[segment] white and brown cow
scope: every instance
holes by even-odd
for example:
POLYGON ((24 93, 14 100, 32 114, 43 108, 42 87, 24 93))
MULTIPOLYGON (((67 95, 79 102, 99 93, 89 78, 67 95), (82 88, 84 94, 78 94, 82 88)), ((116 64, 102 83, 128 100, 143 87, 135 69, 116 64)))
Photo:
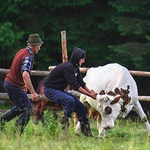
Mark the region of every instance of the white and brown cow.
MULTIPOLYGON (((89 115, 89 117, 91 117, 96 120, 97 120, 97 126, 99 133, 99 137, 101 138, 105 138, 105 130, 110 129, 114 127, 114 123, 118 116, 125 118, 129 113, 132 110, 136 111, 136 112, 140 117, 145 124, 148 135, 150 136, 150 125, 148 121, 147 117, 142 108, 138 100, 138 94, 137 87, 136 83, 128 70, 128 69, 116 63, 111 63, 113 64, 108 64, 104 66, 101 66, 89 69, 84 79, 88 88, 93 90, 98 93, 102 90, 106 92, 104 94, 104 92, 97 95, 97 99, 95 100, 85 95, 81 94, 80 99, 85 105, 87 108, 89 115)), ((76 133, 79 134, 80 132, 80 122, 78 122, 76 126, 76 133)))
MULTIPOLYGON (((45 100, 44 97, 42 101, 42 98, 39 99, 41 100, 35 101, 32 102, 34 107, 33 117, 33 121, 36 125, 37 124, 39 123, 40 120, 44 126, 45 125, 44 112, 46 110, 51 110, 55 119, 59 118, 58 117, 57 113, 59 110, 63 110, 63 106, 56 103, 52 101, 48 100, 45 100)), ((46 77, 44 77, 40 82, 36 90, 36 92, 42 96, 44 95, 44 81, 46 77)))

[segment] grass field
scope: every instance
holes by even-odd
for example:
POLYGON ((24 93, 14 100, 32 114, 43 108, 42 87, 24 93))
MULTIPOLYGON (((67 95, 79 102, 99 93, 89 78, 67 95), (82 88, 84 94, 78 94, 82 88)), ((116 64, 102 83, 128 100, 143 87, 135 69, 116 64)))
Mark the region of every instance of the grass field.
POLYGON ((96 126, 96 122, 90 119, 90 123, 92 132, 94 136, 95 137, 86 137, 82 135, 78 136, 77 137, 74 133, 73 120, 70 121, 70 127, 68 133, 66 133, 62 132, 60 123, 59 122, 60 117, 57 122, 56 120, 55 120, 50 112, 51 111, 45 111, 45 118, 46 124, 44 127, 40 122, 38 125, 34 125, 32 119, 29 122, 29 123, 25 129, 23 134, 20 136, 14 133, 13 126, 14 128, 15 119, 12 120, 5 125, 5 129, 4 131, 0 131, 0 150, 149 150, 150 148, 150 139, 147 135, 146 131, 145 126, 139 119, 133 121, 129 119, 126 119, 122 120, 118 119, 115 123, 115 127, 113 129, 106 131, 106 138, 103 140, 98 138, 98 132, 96 126))

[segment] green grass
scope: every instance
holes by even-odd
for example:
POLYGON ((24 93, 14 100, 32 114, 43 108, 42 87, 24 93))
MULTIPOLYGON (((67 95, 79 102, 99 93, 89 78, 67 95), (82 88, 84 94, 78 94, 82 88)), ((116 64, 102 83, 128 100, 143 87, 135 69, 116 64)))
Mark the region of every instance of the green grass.
POLYGON ((22 136, 17 135, 14 134, 13 129, 15 121, 15 119, 12 120, 5 125, 5 131, 0 131, 0 149, 5 150, 148 150, 150 147, 150 139, 147 135, 146 131, 145 126, 141 121, 137 120, 138 121, 133 121, 129 119, 126 119, 122 120, 118 119, 115 123, 115 127, 113 129, 106 131, 106 138, 103 140, 98 138, 98 132, 96 126, 96 122, 90 119, 90 123, 92 132, 95 137, 89 138, 82 135, 78 136, 77 137, 74 133, 73 120, 70 121, 70 127, 68 133, 64 133, 62 132, 60 123, 53 118, 51 113, 49 112, 51 111, 45 111, 45 118, 46 124, 44 127, 40 122, 38 125, 34 125, 32 119, 29 122, 22 135, 22 136))

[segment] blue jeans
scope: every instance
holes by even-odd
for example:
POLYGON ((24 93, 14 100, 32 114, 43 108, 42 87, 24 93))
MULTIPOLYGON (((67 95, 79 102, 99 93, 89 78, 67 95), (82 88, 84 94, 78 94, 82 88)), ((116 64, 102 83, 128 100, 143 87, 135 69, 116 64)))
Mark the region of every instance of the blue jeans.
POLYGON ((11 113, 7 115, 6 113, 7 118, 5 119, 10 120, 14 118, 14 117, 19 116, 19 119, 17 120, 15 124, 17 127, 20 126, 22 130, 23 130, 25 126, 26 126, 30 119, 30 117, 33 113, 33 108, 32 104, 23 89, 20 88, 9 83, 5 80, 4 79, 4 83, 3 83, 5 91, 6 91, 10 99, 16 106, 13 107, 7 112, 11 111, 11 113))
POLYGON ((48 99, 53 101, 64 106, 64 116, 67 117, 71 117, 71 114, 74 112, 78 113, 77 114, 78 120, 84 122, 88 122, 88 120, 86 116, 86 109, 83 103, 79 101, 76 97, 65 91, 58 90, 51 88, 45 88, 44 86, 44 93, 45 95, 48 99))

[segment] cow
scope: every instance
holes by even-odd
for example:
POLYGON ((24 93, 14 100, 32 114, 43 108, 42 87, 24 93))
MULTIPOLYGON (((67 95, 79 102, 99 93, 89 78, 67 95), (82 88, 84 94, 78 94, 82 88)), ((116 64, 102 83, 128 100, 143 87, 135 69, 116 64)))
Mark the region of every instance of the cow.
POLYGON ((46 77, 46 75, 40 82, 36 90, 36 92, 42 96, 43 96, 43 99, 39 98, 41 99, 37 101, 33 101, 34 110, 33 115, 33 120, 34 124, 38 124, 40 120, 42 123, 42 125, 45 125, 44 116, 44 111, 50 109, 52 112, 55 119, 59 118, 58 117, 57 112, 59 110, 63 110, 63 106, 56 103, 52 101, 48 100, 47 101, 44 97, 44 88, 43 90, 44 85, 44 81, 46 77))
MULTIPOLYGON (((89 112, 89 117, 91 117, 96 120, 97 120, 97 124, 98 132, 99 132, 98 137, 104 139, 105 137, 105 131, 114 127, 115 120, 119 117, 125 118, 129 113, 132 110, 136 112, 140 117, 146 126, 146 130, 148 134, 149 137, 150 135, 150 125, 148 121, 148 119, 141 106, 141 105, 138 100, 138 92, 137 85, 135 81, 127 68, 124 67, 117 63, 111 63, 106 65, 97 67, 93 67, 88 70, 85 77, 84 76, 84 80, 87 86, 88 87, 98 93, 96 100, 93 99, 85 95, 81 94, 80 99, 80 100, 87 108, 88 114, 89 112), (102 93, 99 91, 103 91, 102 93)), ((78 121, 75 128, 76 134, 80 134, 80 122, 78 121)))

